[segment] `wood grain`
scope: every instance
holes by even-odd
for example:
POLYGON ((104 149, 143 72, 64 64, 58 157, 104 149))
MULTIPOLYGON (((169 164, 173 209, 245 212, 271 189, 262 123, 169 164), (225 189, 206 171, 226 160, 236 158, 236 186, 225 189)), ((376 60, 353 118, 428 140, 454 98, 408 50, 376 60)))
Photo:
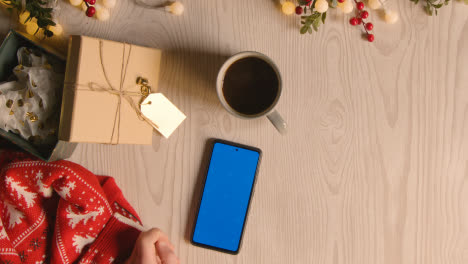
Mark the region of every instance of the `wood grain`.
MULTIPOLYGON (((303 36, 298 33, 298 18, 282 16, 276 1, 222 1, 194 0, 184 2, 187 11, 181 17, 172 16, 161 11, 141 8, 131 1, 119 1, 107 23, 86 18, 83 12, 62 1, 59 19, 67 34, 81 34, 165 49, 160 89, 189 117, 168 141, 155 133, 152 146, 116 146, 80 144, 71 159, 96 173, 114 176, 128 199, 148 226, 156 226, 165 230, 176 245, 182 263, 325 263, 329 264, 354 263, 468 264, 468 48, 468 7, 457 0, 442 9, 436 17, 427 17, 420 6, 405 0, 392 1, 389 5, 400 13, 400 21, 395 25, 384 24, 377 12, 370 12, 377 40, 372 44, 361 40, 359 28, 349 26, 347 17, 334 11, 329 12, 326 24, 315 34, 303 36), (195 205, 200 193, 200 183, 207 165, 206 145, 209 138, 221 138, 261 147, 264 154, 241 253, 233 256, 194 247, 187 241, 193 221, 195 205), (285 89, 278 108, 290 125, 288 136, 281 137, 265 119, 246 121, 237 119, 223 110, 216 97, 214 80, 219 66, 227 56, 243 50, 255 50, 269 55, 282 71, 285 89)), ((0 32, 5 35, 10 21, 2 12, 0 32)), ((66 47, 66 36, 55 41, 58 46, 66 47)), ((162 1, 147 1, 159 5, 162 1)))

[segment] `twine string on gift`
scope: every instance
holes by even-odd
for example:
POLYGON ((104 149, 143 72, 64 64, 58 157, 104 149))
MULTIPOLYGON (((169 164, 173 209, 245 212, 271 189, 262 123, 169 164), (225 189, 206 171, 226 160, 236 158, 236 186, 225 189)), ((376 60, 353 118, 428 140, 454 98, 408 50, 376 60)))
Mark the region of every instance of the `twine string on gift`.
MULTIPOLYGON (((140 104, 148 94, 142 92, 126 91, 122 88, 125 82, 127 70, 131 55, 132 44, 123 43, 121 71, 118 90, 113 86, 110 81, 104 65, 103 52, 103 42, 99 39, 99 52, 100 64, 107 86, 107 87, 101 85, 93 82, 90 82, 86 85, 74 83, 65 83, 66 87, 70 88, 75 91, 84 91, 105 92, 117 96, 118 100, 114 118, 113 126, 109 144, 115 145, 119 144, 120 134, 120 127, 122 98, 125 99, 137 115, 139 119, 145 121, 153 127, 157 129, 159 128, 156 124, 146 117, 143 114, 140 109, 135 103, 132 97, 139 96, 141 97, 140 104), (129 47, 127 58, 125 58, 127 44, 129 47), (115 134, 117 134, 116 139, 116 143, 113 143, 115 134), (85 87, 88 89, 81 89, 76 87, 85 87)), ((150 87, 144 87, 147 89, 150 87)))

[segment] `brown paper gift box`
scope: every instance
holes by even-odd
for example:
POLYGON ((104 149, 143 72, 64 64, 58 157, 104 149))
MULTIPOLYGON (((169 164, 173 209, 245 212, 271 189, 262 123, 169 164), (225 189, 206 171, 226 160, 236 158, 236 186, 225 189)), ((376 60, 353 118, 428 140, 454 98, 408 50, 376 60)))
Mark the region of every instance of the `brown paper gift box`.
POLYGON ((65 78, 59 134, 59 139, 71 142, 105 143, 112 144, 151 144, 153 128, 139 117, 128 101, 117 94, 106 91, 98 91, 91 87, 101 87, 133 93, 131 99, 137 108, 142 97, 139 93, 141 87, 135 83, 139 76, 147 79, 152 93, 156 92, 159 78, 161 55, 161 50, 82 36, 72 36, 70 40, 65 78))

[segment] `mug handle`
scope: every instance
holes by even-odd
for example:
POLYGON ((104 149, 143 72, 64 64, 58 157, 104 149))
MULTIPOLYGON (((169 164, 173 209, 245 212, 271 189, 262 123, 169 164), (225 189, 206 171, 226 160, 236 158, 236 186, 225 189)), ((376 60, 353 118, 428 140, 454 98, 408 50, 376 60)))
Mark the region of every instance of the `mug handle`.
POLYGON ((280 133, 280 134, 285 135, 287 132, 287 124, 278 112, 279 111, 274 110, 274 111, 267 115, 267 117, 270 121, 280 133))

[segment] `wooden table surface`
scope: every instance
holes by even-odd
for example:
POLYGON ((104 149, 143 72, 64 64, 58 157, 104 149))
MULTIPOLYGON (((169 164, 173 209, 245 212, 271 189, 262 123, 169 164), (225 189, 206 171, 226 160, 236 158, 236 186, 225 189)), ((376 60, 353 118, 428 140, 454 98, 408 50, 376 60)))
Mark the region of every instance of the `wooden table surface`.
MULTIPOLYGON (((71 159, 96 173, 113 176, 146 225, 159 227, 167 232, 176 247, 182 263, 343 263, 415 263, 457 264, 468 263, 468 7, 457 0, 441 9, 437 17, 428 17, 421 6, 406 0, 390 1, 388 5, 400 13, 400 21, 394 25, 386 25, 374 10, 370 18, 375 26, 375 42, 371 44, 361 39, 361 28, 349 26, 349 17, 332 10, 318 34, 299 35, 297 18, 282 15, 276 1, 231 1, 201 0, 183 1, 187 10, 180 18, 158 10, 145 9, 128 0, 119 0, 108 23, 86 18, 84 12, 62 1, 59 20, 67 34, 81 34, 164 49, 160 88, 187 116, 186 122, 167 140, 154 132, 152 146, 119 146, 80 144, 71 159), (264 155, 240 255, 233 256, 192 246, 188 241, 207 163, 206 141, 210 138, 221 138, 262 148, 264 155), (227 56, 243 50, 255 50, 269 55, 278 65, 284 80, 284 92, 277 108, 289 123, 289 133, 282 137, 265 118, 251 121, 240 120, 227 113, 217 100, 214 81, 220 65, 227 56)), ((9 27, 22 29, 8 13, 1 11, 0 34, 5 35, 9 27)), ((66 37, 53 41, 59 46, 66 46, 66 37)))

